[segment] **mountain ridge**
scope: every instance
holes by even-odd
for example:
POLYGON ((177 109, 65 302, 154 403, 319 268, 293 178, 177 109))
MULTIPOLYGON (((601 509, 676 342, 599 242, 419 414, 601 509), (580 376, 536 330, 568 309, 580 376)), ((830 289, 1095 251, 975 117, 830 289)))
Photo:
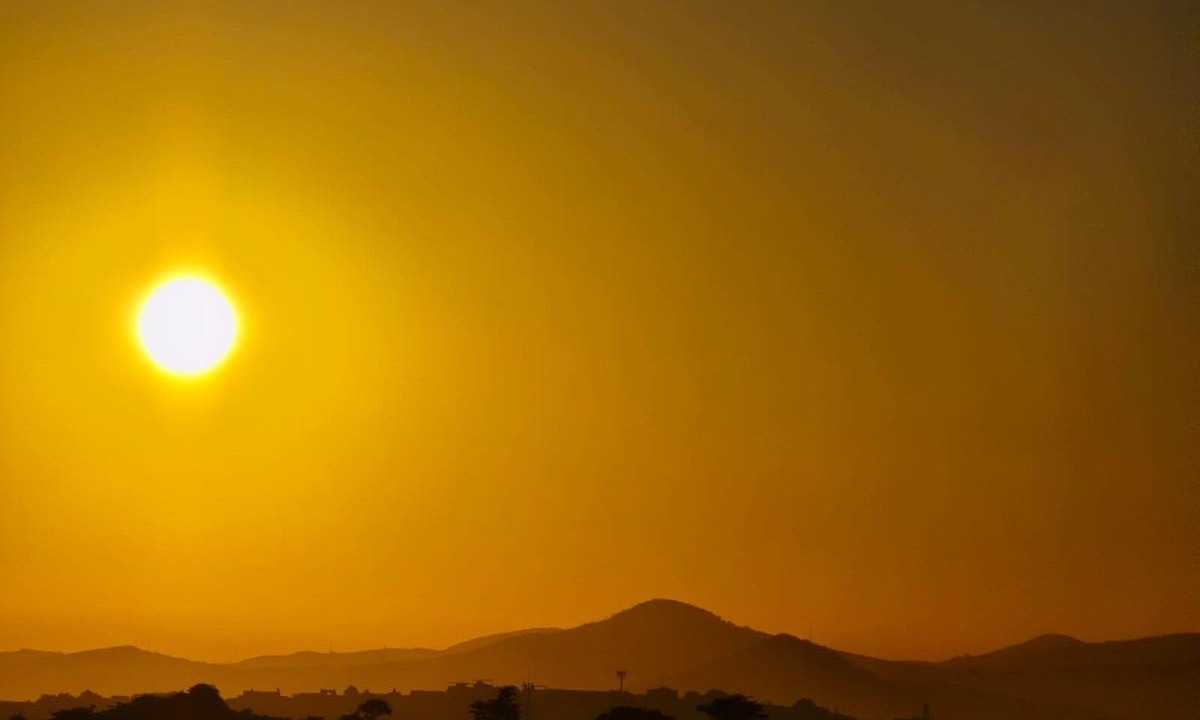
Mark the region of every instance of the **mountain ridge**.
POLYGON ((927 702, 961 720, 1056 720, 1140 720, 1149 708, 1160 720, 1191 720, 1200 715, 1200 632, 1092 643, 1062 635, 1044 635, 983 654, 936 661, 890 660, 844 652, 784 633, 772 634, 734 623, 703 608, 674 600, 652 599, 571 628, 533 628, 478 637, 440 649, 388 648, 341 653, 301 652, 253 657, 231 663, 200 662, 125 645, 70 653, 28 650, 0 652, 0 699, 21 699, 49 693, 90 689, 110 696, 177 690, 198 682, 212 682, 228 694, 250 689, 277 689, 290 693, 354 685, 360 688, 441 689, 453 682, 486 678, 498 684, 532 681, 545 686, 590 690, 613 690, 618 669, 626 671, 625 687, 646 689, 660 684, 700 692, 715 688, 788 704, 803 698, 868 717, 909 716, 927 702))

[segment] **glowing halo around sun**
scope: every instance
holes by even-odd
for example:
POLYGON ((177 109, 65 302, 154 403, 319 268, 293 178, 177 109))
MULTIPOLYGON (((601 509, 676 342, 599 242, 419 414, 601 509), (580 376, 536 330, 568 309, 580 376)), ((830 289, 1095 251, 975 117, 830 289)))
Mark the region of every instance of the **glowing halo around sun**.
POLYGON ((210 280, 196 276, 176 276, 154 287, 139 309, 136 320, 136 332, 140 345, 152 362, 163 371, 174 376, 191 377, 206 373, 221 364, 233 349, 238 333, 237 315, 232 304, 224 292, 210 280))

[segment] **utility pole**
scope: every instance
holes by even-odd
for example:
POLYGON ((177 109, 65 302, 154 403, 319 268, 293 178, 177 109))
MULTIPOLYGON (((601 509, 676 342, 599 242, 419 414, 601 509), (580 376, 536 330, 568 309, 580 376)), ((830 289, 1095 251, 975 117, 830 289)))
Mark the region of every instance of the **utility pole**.
POLYGON ((627 672, 622 669, 618 669, 616 673, 619 683, 619 692, 623 692, 623 686, 624 682, 627 672))

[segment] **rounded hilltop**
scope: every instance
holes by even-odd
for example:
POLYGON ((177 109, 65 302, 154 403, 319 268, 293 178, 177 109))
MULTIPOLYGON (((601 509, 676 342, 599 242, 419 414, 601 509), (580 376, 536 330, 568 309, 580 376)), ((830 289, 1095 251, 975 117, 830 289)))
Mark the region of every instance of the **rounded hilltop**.
POLYGON ((670 617, 674 618, 689 617, 701 619, 714 619, 727 622, 709 610, 681 601, 665 598, 654 598, 636 604, 611 616, 609 620, 616 620, 626 618, 639 618, 670 617))

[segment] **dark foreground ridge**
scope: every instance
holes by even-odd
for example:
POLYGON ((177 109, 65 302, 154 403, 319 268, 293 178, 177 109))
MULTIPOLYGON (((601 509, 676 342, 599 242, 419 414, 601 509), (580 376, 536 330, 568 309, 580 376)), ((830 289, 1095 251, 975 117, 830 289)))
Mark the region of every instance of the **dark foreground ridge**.
POLYGON ((858 720, 802 700, 790 706, 763 705, 745 696, 718 692, 680 694, 664 687, 641 694, 619 691, 555 690, 532 685, 496 687, 484 681, 453 684, 444 691, 424 691, 375 693, 350 687, 341 692, 328 690, 291 696, 277 692, 248 691, 226 702, 214 686, 199 683, 185 692, 107 698, 88 692, 77 697, 66 694, 47 696, 32 702, 0 703, 0 718, 15 720, 284 720, 561 720, 783 720, 858 720))

